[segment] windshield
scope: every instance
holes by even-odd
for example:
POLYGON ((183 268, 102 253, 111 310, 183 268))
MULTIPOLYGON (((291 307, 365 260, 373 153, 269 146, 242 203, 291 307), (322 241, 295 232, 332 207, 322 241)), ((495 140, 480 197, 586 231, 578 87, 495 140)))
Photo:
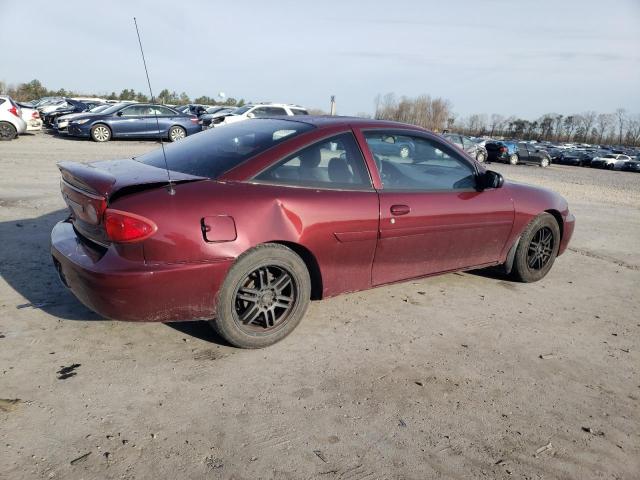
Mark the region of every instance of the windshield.
POLYGON ((612 154, 611 154, 604 155, 604 159, 605 158, 615 159, 616 157, 616 156, 612 154))
POLYGON ((232 113, 238 115, 242 114, 254 107, 252 106, 243 106, 245 107, 240 107, 233 111, 232 113))
MULTIPOLYGON (((171 170, 191 175, 216 179, 229 170, 239 165, 248 159, 288 139, 315 128, 311 125, 304 123, 284 120, 260 119, 255 121, 245 122, 240 122, 208 130, 165 147, 167 166, 171 170)), ((162 149, 158 149, 133 159, 146 164, 161 168, 166 168, 162 149)))
POLYGON ((90 110, 91 113, 95 113, 102 112, 111 107, 111 105, 99 105, 97 106, 96 106, 91 109, 90 110))
POLYGON ((128 104, 120 103, 119 103, 110 106, 99 113, 108 114, 114 113, 119 110, 124 106, 128 104))

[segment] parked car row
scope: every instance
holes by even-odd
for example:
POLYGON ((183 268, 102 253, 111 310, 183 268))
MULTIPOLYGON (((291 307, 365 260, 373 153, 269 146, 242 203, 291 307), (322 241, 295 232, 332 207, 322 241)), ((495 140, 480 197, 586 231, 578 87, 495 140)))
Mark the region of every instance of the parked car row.
POLYGON ((519 141, 501 139, 479 138, 467 137, 459 134, 447 133, 443 136, 479 161, 512 163, 512 165, 523 164, 532 164, 546 167, 553 163, 567 165, 617 170, 640 172, 640 149, 625 147, 616 147, 604 145, 570 144, 554 144, 549 142, 519 141), (486 157, 481 153, 482 149, 486 152, 486 157), (475 143, 475 149, 469 143, 475 143))
MULTIPOLYGON (((133 137, 138 138, 163 138, 170 141, 176 141, 199 132, 204 129, 213 128, 254 118, 280 116, 308 115, 307 110, 297 105, 268 103, 250 104, 238 107, 191 104, 179 106, 135 102, 131 101, 112 103, 96 98, 74 98, 47 97, 26 103, 22 108, 10 99, 5 102, 16 110, 10 121, 6 120, 1 126, 3 138, 14 138, 28 128, 13 119, 24 115, 31 128, 42 128, 43 125, 59 134, 92 139, 97 142, 105 142, 115 138, 133 137)), ((2 114, 6 117, 10 114, 2 114)))

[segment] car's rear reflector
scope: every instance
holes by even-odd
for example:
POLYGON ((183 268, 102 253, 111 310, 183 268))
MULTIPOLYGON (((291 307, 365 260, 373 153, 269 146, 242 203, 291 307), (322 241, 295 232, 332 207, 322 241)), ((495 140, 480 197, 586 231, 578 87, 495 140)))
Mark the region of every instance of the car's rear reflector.
POLYGON ((155 223, 144 217, 131 213, 113 209, 106 209, 104 213, 104 225, 108 239, 116 243, 129 243, 138 242, 147 239, 157 231, 157 227, 155 223))

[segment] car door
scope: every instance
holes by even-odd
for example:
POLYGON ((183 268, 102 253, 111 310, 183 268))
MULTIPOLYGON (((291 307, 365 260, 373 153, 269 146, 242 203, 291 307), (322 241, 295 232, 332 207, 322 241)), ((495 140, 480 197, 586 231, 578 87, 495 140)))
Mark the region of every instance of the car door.
POLYGON ((464 151, 470 155, 471 157, 476 158, 477 152, 478 147, 476 143, 472 141, 469 137, 464 137, 463 135, 462 139, 463 147, 464 151))
POLYGON ((372 156, 381 181, 380 197, 380 220, 379 237, 372 270, 372 284, 377 285, 447 271, 494 263, 499 260, 512 227, 514 218, 514 206, 506 189, 476 190, 476 169, 473 163, 444 142, 426 134, 404 131, 369 130, 363 132, 368 152, 372 156), (382 143, 410 142, 413 146, 410 157, 390 156, 375 146, 382 143))
POLYGON ((148 131, 150 127, 149 119, 148 115, 149 107, 142 105, 132 105, 124 108, 116 113, 110 123, 114 136, 144 136, 148 131))
POLYGON ((521 142, 517 144, 517 148, 518 160, 521 163, 528 163, 530 159, 528 147, 527 143, 521 142))
POLYGON ((371 288, 371 270, 377 242, 379 215, 378 195, 373 187, 362 153, 352 132, 348 131, 318 141, 289 155, 257 175, 253 181, 271 189, 266 195, 270 198, 278 198, 273 212, 284 209, 287 221, 282 224, 291 226, 299 237, 299 242, 313 252, 321 268, 325 295, 329 295, 371 288))
POLYGON ((154 105, 148 109, 147 113, 149 121, 148 125, 148 129, 145 135, 156 137, 160 135, 164 136, 167 135, 169 128, 176 123, 183 123, 179 120, 185 118, 169 108, 164 106, 154 105))

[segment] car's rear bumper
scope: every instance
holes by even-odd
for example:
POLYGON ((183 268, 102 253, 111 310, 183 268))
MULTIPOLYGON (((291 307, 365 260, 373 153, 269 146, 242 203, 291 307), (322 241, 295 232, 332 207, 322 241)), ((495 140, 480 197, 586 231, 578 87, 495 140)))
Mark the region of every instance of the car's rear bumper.
POLYGON ((560 255, 565 252, 572 237, 575 227, 575 217, 572 213, 568 212, 563 218, 562 232, 562 236, 558 253, 560 255))
POLYGON ((144 262, 127 260, 118 254, 114 245, 99 254, 77 235, 71 223, 65 221, 57 224, 51 232, 51 251, 54 263, 62 281, 82 303, 102 316, 113 319, 131 321, 175 321, 213 318, 215 311, 216 295, 234 259, 222 259, 210 262, 151 265, 144 262))

